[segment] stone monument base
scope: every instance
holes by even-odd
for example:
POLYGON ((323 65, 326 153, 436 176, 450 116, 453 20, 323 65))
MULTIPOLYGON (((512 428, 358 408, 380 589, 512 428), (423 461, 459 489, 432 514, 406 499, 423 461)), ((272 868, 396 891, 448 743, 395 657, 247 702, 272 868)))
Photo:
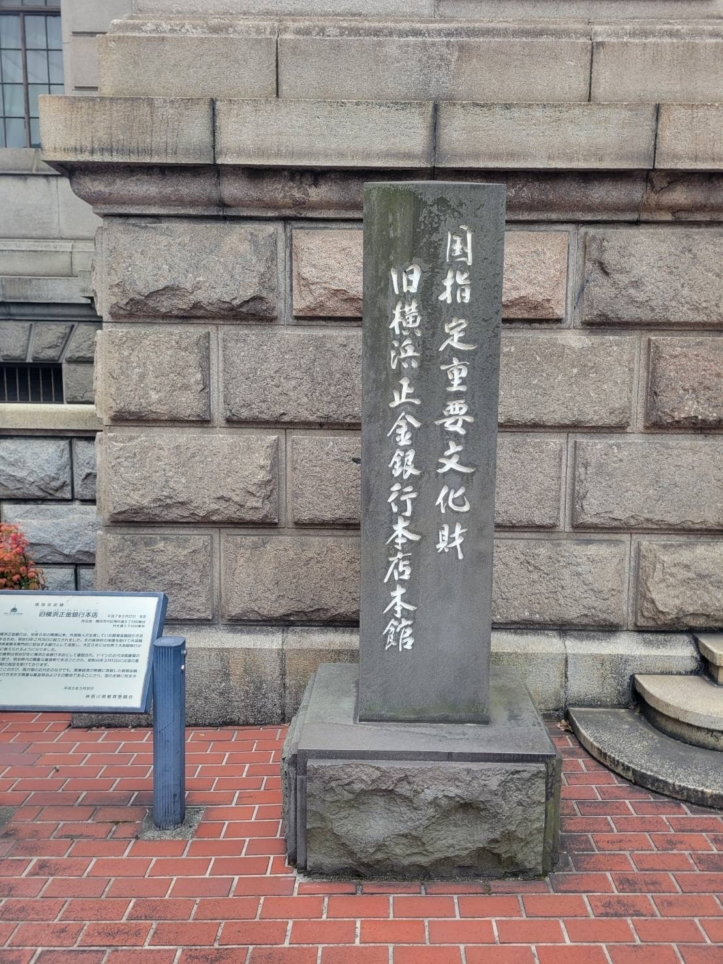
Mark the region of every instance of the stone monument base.
POLYGON ((358 666, 351 664, 323 664, 309 682, 299 712, 291 724, 283 754, 284 819, 288 857, 300 870, 311 874, 393 878, 538 876, 550 872, 557 858, 561 761, 519 675, 511 669, 492 668, 489 724, 369 723, 357 720, 358 666))

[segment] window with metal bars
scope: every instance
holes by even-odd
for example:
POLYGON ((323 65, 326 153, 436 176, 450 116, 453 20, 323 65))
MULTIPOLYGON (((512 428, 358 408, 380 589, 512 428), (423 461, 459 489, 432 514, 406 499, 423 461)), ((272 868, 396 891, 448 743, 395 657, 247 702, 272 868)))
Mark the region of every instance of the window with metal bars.
POLYGON ((63 94, 63 75, 60 0, 0 0, 0 147, 19 148, 40 146, 38 99, 39 94, 63 94))
POLYGON ((63 403, 63 391, 62 364, 0 364, 0 402, 9 403, 20 403, 57 404, 63 403))

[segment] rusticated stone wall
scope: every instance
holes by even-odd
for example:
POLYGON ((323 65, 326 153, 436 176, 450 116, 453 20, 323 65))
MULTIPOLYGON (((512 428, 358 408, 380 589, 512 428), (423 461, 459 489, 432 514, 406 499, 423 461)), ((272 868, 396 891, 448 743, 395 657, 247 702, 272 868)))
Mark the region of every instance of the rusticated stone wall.
POLYGON ((723 625, 723 395, 720 372, 723 351, 723 58, 720 2, 536 2, 532 0, 258 0, 133 0, 133 17, 115 23, 100 44, 99 97, 47 98, 41 120, 45 157, 69 176, 73 190, 105 220, 96 242, 94 289, 104 325, 97 352, 97 404, 104 423, 99 446, 99 588, 165 590, 170 597, 168 628, 189 638, 189 721, 204 723, 273 721, 293 715, 309 675, 321 661, 356 659, 359 586, 360 377, 363 183, 374 180, 417 179, 503 181, 508 194, 495 555, 493 660, 520 668, 540 709, 627 703, 632 672, 694 672, 698 659, 690 630, 723 625))
MULTIPOLYGON (((48 590, 64 591, 93 589, 97 523, 96 514, 96 469, 93 431, 73 435, 69 430, 41 435, 4 434, 9 431, 3 424, 0 428, 0 521, 18 525, 30 542, 29 551, 34 562, 43 569, 48 590)), ((33 419, 26 415, 26 424, 33 419)))
MULTIPOLYGON (((101 446, 101 572, 104 586, 143 590, 151 578, 170 593, 169 619, 219 622, 355 624, 358 616, 358 547, 360 455, 361 229, 355 224, 107 218, 99 247, 99 302, 109 323, 100 336, 100 410, 107 423, 101 446)), ((545 224, 510 225, 506 240, 494 601, 495 626, 579 629, 689 629, 723 624, 723 476, 721 359, 723 355, 723 231, 716 227, 545 224)))

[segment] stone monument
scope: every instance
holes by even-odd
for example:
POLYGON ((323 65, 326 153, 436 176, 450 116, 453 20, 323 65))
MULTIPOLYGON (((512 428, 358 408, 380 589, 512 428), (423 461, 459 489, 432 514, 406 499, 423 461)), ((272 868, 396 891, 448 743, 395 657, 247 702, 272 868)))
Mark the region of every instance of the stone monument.
POLYGON ((555 862, 560 761, 524 686, 513 671, 490 671, 491 592, 505 198, 504 186, 436 182, 376 183, 365 188, 362 467, 362 573, 360 666, 323 664, 310 682, 284 749, 285 824, 289 857, 308 873, 380 876, 540 875, 555 862))

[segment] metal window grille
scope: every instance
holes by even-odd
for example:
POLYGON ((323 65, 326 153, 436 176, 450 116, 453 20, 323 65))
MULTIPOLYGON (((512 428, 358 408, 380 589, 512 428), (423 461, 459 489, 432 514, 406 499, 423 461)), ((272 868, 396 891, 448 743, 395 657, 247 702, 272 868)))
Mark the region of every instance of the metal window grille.
POLYGON ((40 146, 38 99, 39 94, 63 94, 63 75, 60 0, 12 0, 0 0, 0 147, 19 148, 40 146))
POLYGON ((63 391, 62 364, 0 364, 0 402, 11 403, 19 403, 58 404, 63 403, 63 391))

